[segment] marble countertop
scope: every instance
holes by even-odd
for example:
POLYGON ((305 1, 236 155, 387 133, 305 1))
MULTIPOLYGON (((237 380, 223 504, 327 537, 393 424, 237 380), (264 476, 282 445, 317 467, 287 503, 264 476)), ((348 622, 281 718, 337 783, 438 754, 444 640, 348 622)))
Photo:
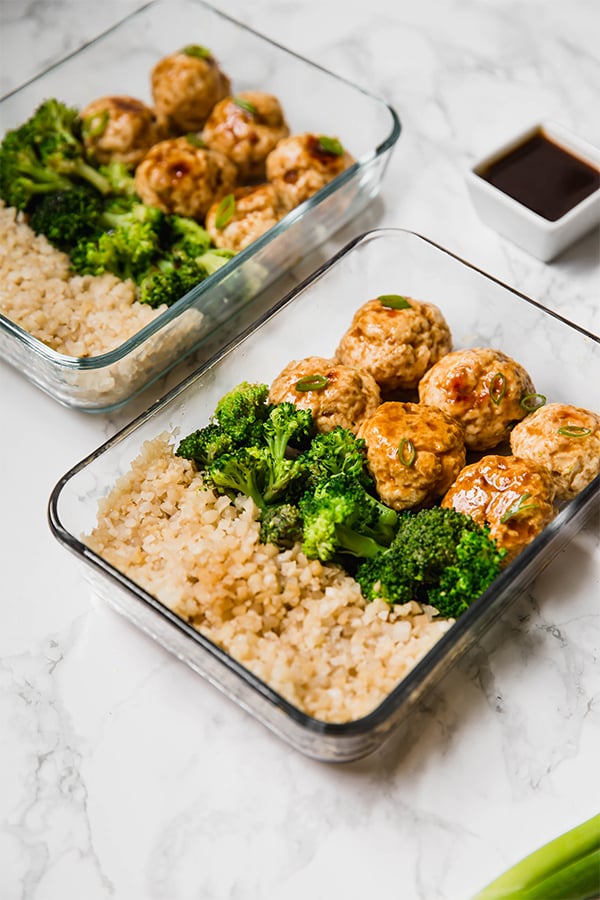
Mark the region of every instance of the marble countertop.
MULTIPOLYGON (((90 416, 60 407, 6 364, 0 362, 2 541, 0 625, 0 899, 5 900, 295 900, 375 896, 380 900, 468 900, 478 888, 531 850, 598 811, 600 796, 597 762, 600 745, 599 603, 600 555, 597 521, 579 533, 382 749, 362 761, 335 767, 308 759, 283 743, 203 680, 91 595, 74 560, 51 536, 44 516, 49 493, 60 476, 183 376, 180 368, 118 414, 90 416)), ((464 173, 485 152, 538 121, 553 119, 600 147, 598 41, 600 11, 595 0, 548 5, 544 0, 350 1, 327 4, 313 0, 224 0, 219 7, 281 43, 385 98, 398 112, 404 129, 386 174, 382 199, 333 242, 339 248, 353 235, 377 225, 396 225, 419 232, 589 331, 600 333, 598 234, 589 235, 550 264, 541 263, 480 223, 467 196, 464 173)), ((0 90, 6 94, 140 5, 132 0, 106 0, 96 5, 69 0, 4 0, 1 11, 0 90)), ((289 276, 294 284, 312 265, 308 259, 289 276)))

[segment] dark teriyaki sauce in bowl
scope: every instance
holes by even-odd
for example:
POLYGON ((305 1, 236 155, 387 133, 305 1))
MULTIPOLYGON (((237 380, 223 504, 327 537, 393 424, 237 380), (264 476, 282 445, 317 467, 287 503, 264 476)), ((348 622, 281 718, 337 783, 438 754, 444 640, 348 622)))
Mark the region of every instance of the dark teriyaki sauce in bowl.
POLYGON ((479 176, 507 195, 549 221, 556 221, 600 188, 600 171, 591 164, 581 159, 555 142, 540 128, 512 150, 479 170, 479 176))

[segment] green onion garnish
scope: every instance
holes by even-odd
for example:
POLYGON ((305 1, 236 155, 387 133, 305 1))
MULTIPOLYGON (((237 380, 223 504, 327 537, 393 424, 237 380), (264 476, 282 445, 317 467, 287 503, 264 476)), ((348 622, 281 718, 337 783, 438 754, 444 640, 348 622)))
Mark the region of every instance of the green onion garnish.
POLYGON ((328 377, 318 374, 308 375, 303 377, 296 383, 295 387, 297 391, 305 392, 312 391, 319 391, 324 389, 328 383, 328 377))
POLYGON ((207 59, 212 57, 211 51, 202 45, 192 44, 184 47, 180 52, 185 55, 196 58, 207 59))
POLYGON ((547 400, 545 395, 538 393, 532 393, 526 395, 521 399, 520 404, 522 408, 529 412, 532 412, 540 408, 546 404, 547 400))
POLYGON ((494 404, 499 405, 505 395, 507 386, 505 377, 502 372, 497 372, 493 377, 490 383, 489 392, 490 398, 494 404))
POLYGON ((252 115, 256 115, 258 111, 254 104, 242 98, 238 97, 233 97, 232 102, 240 108, 245 111, 252 115))
POLYGON ((86 118, 82 121, 82 128, 84 136, 93 138, 98 137, 104 133, 109 120, 109 110, 103 110, 86 118))
POLYGON ((577 438, 584 437, 591 434, 591 429, 586 427, 580 426, 565 426, 558 429, 558 434, 564 436, 577 438))
POLYGON ((186 136, 187 141, 193 146, 200 148, 206 148, 207 146, 206 142, 198 135, 195 133, 187 133, 186 136))
POLYGON ((394 309, 401 309, 412 308, 410 302, 405 296, 394 294, 388 294, 384 295, 381 295, 377 298, 382 306, 394 309))
POLYGON ((600 814, 567 831, 540 847, 514 865, 477 893, 471 900, 548 900, 552 898, 597 898, 600 881, 600 814))
POLYGON ((407 438, 403 438, 400 442, 397 454, 400 463, 406 467, 410 467, 414 464, 416 456, 416 449, 412 441, 407 438))
POLYGON ((318 143, 321 149, 327 153, 337 156, 343 155, 344 149, 341 143, 338 139, 325 136, 320 136, 318 139, 318 143))
POLYGON ((505 523, 511 519, 521 515, 525 514, 539 507, 537 503, 529 503, 527 502, 531 496, 530 492, 525 492, 514 505, 513 504, 501 518, 501 523, 505 523))
POLYGON ((231 193, 224 197, 217 207, 215 221, 215 225, 218 229, 222 229, 231 219, 235 210, 235 200, 234 195, 231 193))

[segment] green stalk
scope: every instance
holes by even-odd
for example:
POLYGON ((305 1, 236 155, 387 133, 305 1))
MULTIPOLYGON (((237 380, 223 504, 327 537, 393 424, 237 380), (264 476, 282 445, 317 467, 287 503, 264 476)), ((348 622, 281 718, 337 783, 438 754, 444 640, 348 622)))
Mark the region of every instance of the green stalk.
POLYGON ((600 814, 561 835, 538 849, 509 869, 475 895, 471 900, 586 900, 600 896, 600 814))

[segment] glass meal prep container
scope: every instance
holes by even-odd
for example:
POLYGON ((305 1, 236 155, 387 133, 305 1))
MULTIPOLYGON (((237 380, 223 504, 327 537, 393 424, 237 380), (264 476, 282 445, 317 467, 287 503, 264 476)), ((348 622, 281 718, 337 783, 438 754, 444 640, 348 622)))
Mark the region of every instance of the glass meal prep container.
POLYGON ((54 536, 78 557, 95 592, 301 752, 324 761, 347 761, 372 753, 453 664, 470 647, 598 508, 600 476, 564 507, 558 515, 439 640, 374 710, 360 719, 332 724, 306 715, 162 603, 86 546, 82 539, 95 525, 98 504, 138 455, 144 443, 165 431, 173 435, 174 445, 183 436, 207 424, 219 398, 242 381, 270 383, 289 361, 311 355, 332 356, 356 309, 369 299, 392 291, 437 304, 450 326, 455 349, 488 345, 500 349, 524 366, 548 401, 567 402, 593 410, 600 380, 600 340, 415 233, 397 229, 380 229, 358 237, 290 294, 283 298, 251 328, 169 394, 69 472, 57 484, 50 499, 49 516, 54 536))
POLYGON ((104 411, 121 406, 212 335, 213 339, 242 309, 246 310, 261 291, 353 219, 377 196, 385 169, 401 130, 397 115, 386 103, 280 46, 198 0, 155 0, 133 13, 97 39, 0 101, 0 122, 3 133, 25 121, 46 98, 54 97, 79 109, 96 97, 124 93, 150 104, 150 71, 160 58, 194 42, 208 46, 231 79, 233 92, 253 89, 274 94, 279 99, 292 134, 307 132, 337 136, 357 161, 315 195, 287 214, 280 222, 121 345, 98 356, 72 357, 55 351, 0 313, 0 357, 12 364, 41 389, 65 405, 88 411, 104 411))

